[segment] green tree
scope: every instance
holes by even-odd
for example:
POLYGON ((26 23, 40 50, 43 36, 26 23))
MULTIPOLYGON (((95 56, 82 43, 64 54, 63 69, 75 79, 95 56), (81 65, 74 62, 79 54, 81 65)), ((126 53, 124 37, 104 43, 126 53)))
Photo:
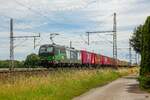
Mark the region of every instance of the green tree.
POLYGON ((150 16, 149 16, 146 21, 144 25, 143 24, 142 33, 142 42, 141 57, 141 62, 140 77, 140 85, 145 88, 150 88, 150 16))
POLYGON ((18 68, 23 68, 24 66, 24 65, 23 61, 19 61, 15 60, 14 63, 15 67, 18 68))
POLYGON ((141 54, 142 44, 142 31, 143 27, 144 26, 140 25, 136 28, 135 28, 132 38, 130 40, 131 45, 137 53, 141 54))
POLYGON ((40 57, 37 55, 33 53, 29 55, 26 57, 26 58, 24 63, 25 67, 37 67, 39 65, 40 61, 40 57))
POLYGON ((9 68, 9 60, 1 60, 0 63, 0 68, 9 68))

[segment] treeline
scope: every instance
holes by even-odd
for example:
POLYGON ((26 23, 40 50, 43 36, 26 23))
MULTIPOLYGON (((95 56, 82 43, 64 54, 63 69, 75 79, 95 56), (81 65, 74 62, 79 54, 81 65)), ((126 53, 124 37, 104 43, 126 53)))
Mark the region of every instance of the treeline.
MULTIPOLYGON (((25 60, 26 61, 19 61, 15 60, 14 63, 15 68, 27 68, 31 67, 32 68, 39 67, 40 61, 40 60, 39 56, 33 53, 29 55, 28 55, 25 60)), ((0 60, 0 68, 9 68, 10 62, 10 60, 0 60)))
POLYGON ((144 24, 143 25, 139 25, 135 30, 133 34, 131 41, 130 39, 131 44, 136 52, 140 54, 141 54, 141 62, 140 75, 139 79, 140 83, 140 86, 146 89, 150 89, 150 16, 148 17, 147 18, 144 24))
MULTIPOLYGON (((10 63, 9 62, 11 61, 7 60, 0 60, 0 68, 9 68, 10 63)), ((14 64, 16 68, 18 68, 23 67, 24 63, 23 65, 24 61, 16 61, 15 59, 14 64)))

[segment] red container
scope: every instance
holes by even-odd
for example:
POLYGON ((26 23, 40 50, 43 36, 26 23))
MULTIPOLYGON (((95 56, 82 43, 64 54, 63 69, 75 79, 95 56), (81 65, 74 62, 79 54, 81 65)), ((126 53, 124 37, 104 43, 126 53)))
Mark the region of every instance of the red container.
POLYGON ((82 64, 87 64, 87 56, 88 56, 86 51, 82 50, 81 52, 81 56, 82 64))
POLYGON ((108 65, 108 59, 105 55, 104 58, 104 65, 108 65))
POLYGON ((113 65, 113 58, 110 58, 110 65, 113 65))
POLYGON ((91 60, 91 54, 84 50, 82 50, 81 53, 82 64, 90 64, 91 60))
POLYGON ((92 58, 92 54, 90 52, 86 52, 87 54, 87 64, 91 64, 92 59, 90 58, 92 58))
POLYGON ((111 58, 103 55, 100 55, 100 64, 103 65, 110 65, 111 63, 111 58))
POLYGON ((88 52, 84 50, 81 50, 81 54, 82 64, 95 64, 95 58, 96 54, 94 53, 88 52))
POLYGON ((91 55, 91 60, 90 64, 95 64, 95 58, 96 54, 94 53, 90 53, 91 55))
POLYGON ((96 54, 95 55, 95 64, 100 64, 100 55, 96 54))
POLYGON ((100 55, 100 64, 103 65, 104 65, 104 56, 102 55, 100 55))
POLYGON ((107 57, 107 65, 110 65, 110 59, 111 58, 107 57))

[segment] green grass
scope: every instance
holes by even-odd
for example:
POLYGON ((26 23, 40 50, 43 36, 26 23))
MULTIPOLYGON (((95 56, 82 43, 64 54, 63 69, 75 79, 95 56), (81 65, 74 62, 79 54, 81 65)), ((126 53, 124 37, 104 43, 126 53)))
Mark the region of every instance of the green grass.
POLYGON ((50 73, 47 77, 43 76, 36 77, 36 76, 28 78, 24 77, 18 78, 17 77, 14 84, 0 84, 0 100, 71 100, 73 97, 78 96, 92 88, 98 87, 108 83, 124 75, 126 75, 130 73, 129 69, 114 70, 110 69, 96 69, 94 70, 62 70, 64 71, 58 70, 60 71, 50 73))

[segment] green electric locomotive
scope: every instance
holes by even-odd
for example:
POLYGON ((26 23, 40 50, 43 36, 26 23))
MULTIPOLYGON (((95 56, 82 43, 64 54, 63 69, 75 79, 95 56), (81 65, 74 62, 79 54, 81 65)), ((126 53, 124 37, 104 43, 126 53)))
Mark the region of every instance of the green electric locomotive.
POLYGON ((72 48, 67 47, 53 44, 48 44, 40 46, 39 53, 39 55, 41 59, 41 65, 47 67, 58 67, 73 66, 79 66, 77 65, 81 64, 80 53, 79 51, 72 48))

